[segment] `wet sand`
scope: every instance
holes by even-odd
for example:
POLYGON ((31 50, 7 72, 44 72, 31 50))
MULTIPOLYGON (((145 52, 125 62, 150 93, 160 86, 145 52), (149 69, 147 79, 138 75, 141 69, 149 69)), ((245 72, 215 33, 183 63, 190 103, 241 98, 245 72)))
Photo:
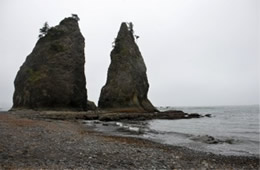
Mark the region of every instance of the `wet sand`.
POLYGON ((0 169, 92 169, 259 169, 259 157, 229 156, 214 155, 214 154, 195 151, 186 148, 161 144, 141 139, 115 136, 111 136, 98 132, 92 130, 74 120, 57 120, 42 118, 22 116, 13 112, 0 113, 0 169))

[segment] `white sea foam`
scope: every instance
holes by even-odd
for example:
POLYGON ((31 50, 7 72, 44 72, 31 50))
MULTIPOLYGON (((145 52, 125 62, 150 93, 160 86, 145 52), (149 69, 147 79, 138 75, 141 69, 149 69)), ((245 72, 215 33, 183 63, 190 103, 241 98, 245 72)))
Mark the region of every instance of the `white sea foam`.
POLYGON ((122 127, 123 125, 124 124, 120 122, 116 122, 116 125, 122 127))
POLYGON ((136 127, 129 127, 130 132, 131 131, 138 132, 140 131, 140 128, 136 127))

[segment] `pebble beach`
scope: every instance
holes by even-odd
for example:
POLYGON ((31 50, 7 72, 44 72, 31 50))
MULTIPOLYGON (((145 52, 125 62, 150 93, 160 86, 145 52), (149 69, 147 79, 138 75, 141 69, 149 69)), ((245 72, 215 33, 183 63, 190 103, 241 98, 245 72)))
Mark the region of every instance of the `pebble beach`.
POLYGON ((165 145, 142 139, 118 136, 113 136, 105 134, 89 129, 81 124, 76 120, 33 119, 20 116, 14 112, 2 112, 0 115, 0 169, 259 169, 259 157, 231 156, 216 155, 211 153, 201 152, 188 149, 184 147, 165 145))

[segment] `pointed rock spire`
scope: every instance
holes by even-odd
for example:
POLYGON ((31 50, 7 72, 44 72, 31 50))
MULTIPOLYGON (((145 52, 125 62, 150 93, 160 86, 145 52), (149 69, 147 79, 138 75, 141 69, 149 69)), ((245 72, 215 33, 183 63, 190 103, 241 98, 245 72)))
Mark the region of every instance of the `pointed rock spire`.
POLYGON ((117 111, 138 112, 153 112, 157 111, 148 99, 147 95, 149 87, 148 81, 146 73, 146 67, 144 61, 137 45, 135 42, 135 39, 133 35, 133 27, 132 23, 128 24, 126 23, 122 23, 116 39, 114 48, 111 53, 111 63, 109 67, 107 77, 107 81, 104 87, 102 88, 98 104, 98 106, 102 109, 117 111))
POLYGON ((86 83, 84 69, 85 60, 84 51, 84 38, 81 33, 76 18, 70 17, 61 21, 59 25, 49 29, 46 35, 42 35, 38 41, 31 54, 29 54, 18 72, 14 82, 15 88, 13 99, 13 109, 26 108, 26 109, 69 110, 87 110, 87 98, 86 83))

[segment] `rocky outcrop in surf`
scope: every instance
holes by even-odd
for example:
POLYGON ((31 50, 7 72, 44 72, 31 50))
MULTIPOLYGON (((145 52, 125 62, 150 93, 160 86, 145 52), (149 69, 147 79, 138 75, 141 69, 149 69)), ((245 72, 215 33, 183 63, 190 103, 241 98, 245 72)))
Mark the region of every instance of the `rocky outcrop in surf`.
POLYGON ((50 28, 46 34, 41 36, 33 50, 28 56, 18 72, 14 82, 15 90, 13 97, 13 109, 26 108, 26 109, 61 110, 87 110, 87 97, 86 82, 84 70, 85 59, 84 50, 85 43, 78 24, 78 18, 72 17, 63 19, 58 26, 50 28))
POLYGON ((117 111, 132 112, 155 112, 157 111, 151 103, 147 97, 149 85, 146 73, 146 67, 143 58, 135 41, 135 38, 133 34, 133 24, 122 23, 116 39, 115 40, 114 48, 111 53, 111 63, 108 70, 106 85, 102 88, 99 100, 98 105, 101 109, 117 111))

